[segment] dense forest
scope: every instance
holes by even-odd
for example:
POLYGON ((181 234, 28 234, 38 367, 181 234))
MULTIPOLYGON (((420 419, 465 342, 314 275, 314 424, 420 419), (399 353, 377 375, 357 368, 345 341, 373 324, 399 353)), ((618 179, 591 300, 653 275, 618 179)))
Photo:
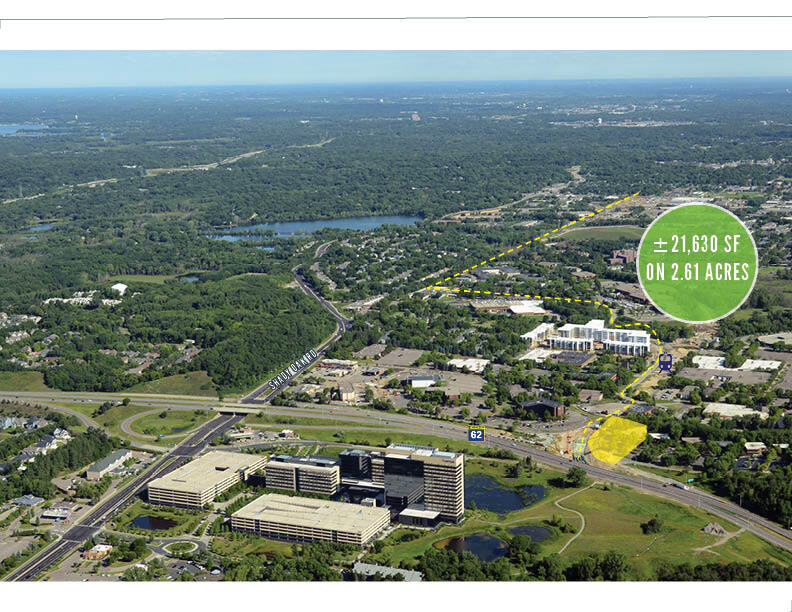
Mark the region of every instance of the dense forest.
POLYGON ((247 275, 223 280, 194 283, 179 282, 164 284, 141 283, 118 305, 110 307, 95 303, 87 307, 54 303, 41 309, 42 317, 32 337, 33 341, 54 334, 60 339, 48 354, 62 362, 58 367, 43 367, 46 384, 54 388, 73 391, 118 391, 140 381, 191 370, 206 370, 218 388, 226 391, 243 389, 255 384, 267 373, 317 345, 333 331, 335 324, 318 304, 296 289, 283 289, 265 276, 247 275), (131 364, 123 362, 120 354, 132 349, 142 352, 156 351, 159 366, 151 367, 140 375, 126 373, 131 364), (174 346, 190 341, 193 353, 185 353, 174 346), (189 361, 182 356, 196 353, 189 361))

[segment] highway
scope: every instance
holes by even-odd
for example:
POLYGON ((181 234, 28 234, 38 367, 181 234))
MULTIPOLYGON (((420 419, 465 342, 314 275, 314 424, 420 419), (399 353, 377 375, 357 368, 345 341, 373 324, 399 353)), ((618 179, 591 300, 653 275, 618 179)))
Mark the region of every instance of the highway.
MULTIPOLYGON (((583 468, 590 477, 598 480, 620 484, 706 510, 711 513, 735 523, 765 540, 792 552, 792 531, 732 503, 692 487, 685 491, 673 485, 675 481, 668 479, 656 480, 650 475, 644 478, 605 468, 590 465, 582 461, 574 461, 510 438, 488 435, 484 444, 490 447, 511 451, 521 458, 528 456, 545 465, 565 471, 574 466, 583 468)), ((442 436, 458 440, 467 440, 467 426, 451 422, 431 420, 421 417, 380 412, 351 407, 332 406, 333 415, 320 415, 340 419, 351 417, 374 424, 385 424, 393 427, 394 431, 411 431, 428 435, 442 436)), ((293 416, 306 416, 310 414, 319 418, 316 407, 274 407, 266 413, 293 416)))
MULTIPOLYGON (((740 525, 763 539, 792 551, 792 532, 737 505, 691 487, 686 491, 673 486, 672 481, 658 482, 649 474, 644 478, 589 465, 581 461, 576 462, 535 448, 528 444, 489 436, 485 444, 497 448, 505 448, 520 456, 529 456, 547 465, 565 470, 574 465, 582 467, 593 478, 615 482, 694 506, 700 507, 740 525)), ((396 414, 346 406, 327 406, 307 405, 294 407, 269 407, 266 414, 347 420, 363 424, 387 426, 394 432, 414 433, 443 436, 459 440, 467 440, 467 431, 464 425, 416 416, 396 414)), ((34 402, 60 401, 64 399, 100 402, 109 399, 119 400, 124 394, 79 393, 67 394, 56 392, 1 392, 0 398, 17 398, 34 402)), ((137 403, 163 407, 172 406, 200 408, 214 407, 218 402, 209 398, 180 399, 164 397, 146 396, 146 400, 137 403)), ((228 410, 233 411, 233 405, 225 404, 228 410)))
MULTIPOLYGON (((575 462, 548 452, 539 450, 528 444, 489 436, 485 444, 497 448, 505 448, 521 456, 529 456, 547 465, 565 470, 574 465, 582 467, 594 478, 615 482, 694 506, 700 507, 740 525, 763 539, 792 551, 792 532, 737 505, 691 487, 687 492, 672 485, 673 481, 657 482, 650 473, 644 478, 586 464, 580 461, 575 462)), ((443 436, 459 440, 467 440, 467 431, 464 425, 416 416, 382 412, 347 406, 327 406, 307 405, 294 407, 269 407, 266 414, 347 420, 363 424, 387 426, 394 432, 414 433, 443 436)), ((33 402, 62 401, 67 397, 71 400, 100 402, 109 399, 119 400, 124 394, 37 392, 1 392, 0 398, 17 398, 33 402)), ((209 398, 179 399, 166 397, 146 396, 145 401, 134 400, 138 403, 163 407, 172 406, 202 408, 214 407, 218 402, 209 398)), ((226 404, 228 411, 233 410, 233 405, 226 404)))
MULTIPOLYGON (((296 266, 293 270, 297 284, 304 293, 313 298, 336 319, 336 332, 326 341, 314 350, 321 356, 330 345, 340 339, 346 331, 351 329, 353 321, 345 317, 329 302, 315 292, 303 275, 300 269, 296 266)), ((241 403, 262 405, 270 402, 287 385, 283 385, 272 391, 268 384, 264 384, 242 399, 241 403), (262 398, 265 393, 268 393, 262 398)), ((311 366, 302 371, 308 371, 311 366)))
POLYGON ((144 490, 147 484, 154 479, 171 472, 187 462, 192 457, 196 455, 205 447, 208 440, 220 434, 241 420, 243 416, 220 415, 202 427, 150 469, 143 473, 128 485, 97 505, 74 526, 65 533, 59 541, 12 572, 3 579, 7 581, 25 581, 35 579, 39 574, 61 558, 71 553, 85 541, 97 533, 106 521, 144 490))

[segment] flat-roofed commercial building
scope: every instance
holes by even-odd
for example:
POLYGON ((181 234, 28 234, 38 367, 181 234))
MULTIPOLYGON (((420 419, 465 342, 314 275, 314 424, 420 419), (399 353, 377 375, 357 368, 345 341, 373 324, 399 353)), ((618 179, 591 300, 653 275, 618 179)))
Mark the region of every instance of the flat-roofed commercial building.
POLYGON ((232 530, 256 534, 264 537, 297 542, 328 541, 365 546, 390 524, 390 513, 387 509, 367 506, 275 494, 265 494, 231 515, 232 530))
POLYGON ((266 464, 266 457, 222 451, 211 451, 165 476, 152 480, 148 485, 148 499, 150 503, 195 508, 200 508, 215 499, 215 497, 235 484, 243 480, 266 464))
POLYGON ((549 335, 546 339, 554 349, 577 351, 590 351, 600 348, 621 354, 632 355, 646 355, 650 350, 650 337, 647 331, 634 329, 626 329, 606 328, 604 320, 597 319, 590 321, 584 325, 576 324, 566 324, 557 329, 554 335, 549 335))
POLYGON ((331 496, 339 492, 341 482, 340 469, 340 461, 331 458, 319 457, 297 457, 286 455, 271 455, 265 469, 267 488, 273 488, 286 489, 297 492, 311 492, 331 496))

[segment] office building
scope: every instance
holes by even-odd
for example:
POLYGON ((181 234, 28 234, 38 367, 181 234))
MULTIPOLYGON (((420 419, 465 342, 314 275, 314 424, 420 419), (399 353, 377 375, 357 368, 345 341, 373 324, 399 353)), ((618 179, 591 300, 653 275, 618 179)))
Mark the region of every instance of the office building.
POLYGON ((345 477, 361 480, 370 480, 372 476, 371 456, 368 452, 360 449, 346 449, 339 454, 340 468, 341 474, 345 477))
POLYGON ((340 461, 335 459, 323 457, 296 457, 288 455, 271 455, 265 469, 267 488, 285 489, 297 492, 309 492, 332 496, 339 492, 341 482, 340 461))
POLYGON ((571 351, 579 351, 608 350, 619 354, 644 356, 650 351, 650 338, 649 333, 643 330, 630 328, 618 329, 606 328, 604 320, 590 320, 586 325, 574 324, 566 324, 557 329, 555 333, 548 336, 547 340, 552 348, 571 351))
POLYGON ((264 537, 296 542, 328 541, 363 546, 375 539, 378 534, 390 524, 390 513, 387 509, 353 504, 273 494, 265 494, 231 515, 232 530, 256 534, 264 537))
POLYGON ((555 329, 555 324, 543 322, 531 331, 521 335, 521 339, 527 340, 531 348, 536 347, 540 344, 546 341, 549 335, 552 334, 555 329))
MULTIPOLYGON (((464 517, 464 455, 459 453, 446 452, 430 447, 399 444, 391 444, 385 451, 372 453, 372 478, 375 483, 386 485, 386 497, 389 476, 399 476, 423 480, 423 502, 427 510, 439 512, 439 520, 457 523, 464 517)), ((412 495, 408 494, 410 504, 417 500, 412 499, 412 495)), ((398 492, 403 492, 405 488, 400 486, 398 492)))
POLYGON ((343 382, 338 385, 338 392, 340 401, 346 403, 355 403, 357 396, 354 385, 349 382, 343 382))
POLYGON ((393 509, 398 510, 405 508, 411 504, 415 503, 424 497, 424 490, 423 469, 420 476, 414 476, 390 474, 386 473, 384 477, 385 503, 393 509))
POLYGON ((200 457, 164 476, 153 480, 148 485, 148 499, 150 503, 193 508, 200 508, 212 501, 221 493, 266 465, 266 457, 223 451, 212 451, 200 457))

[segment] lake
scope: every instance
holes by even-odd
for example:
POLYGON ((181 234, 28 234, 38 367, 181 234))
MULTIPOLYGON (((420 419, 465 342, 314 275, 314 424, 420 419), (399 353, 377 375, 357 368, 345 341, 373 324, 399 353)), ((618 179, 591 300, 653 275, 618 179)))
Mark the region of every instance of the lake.
POLYGON ((45 130, 49 127, 45 125, 35 124, 0 124, 0 135, 16 134, 18 132, 22 130, 45 130))
POLYGON ((453 537, 441 541, 435 544, 436 547, 452 550, 458 554, 467 551, 472 552, 480 561, 490 562, 505 556, 507 552, 507 547, 503 541, 487 533, 478 533, 462 536, 453 537))
POLYGON ((256 233, 262 230, 273 230, 278 238, 283 238, 303 234, 309 234, 322 229, 328 228, 367 231, 386 225, 412 225, 422 220, 420 216, 394 215, 392 216, 369 216, 324 220, 302 221, 270 223, 230 228, 219 234, 211 236, 213 239, 230 241, 251 240, 262 240, 273 236, 263 236, 256 233))
POLYGON ((179 522, 169 519, 144 515, 136 517, 132 522, 132 525, 138 528, 150 530, 166 530, 176 526, 179 522))
POLYGON ((43 223, 36 225, 26 229, 25 231, 35 232, 42 231, 47 231, 52 229, 56 225, 53 223, 43 223))
POLYGON ((465 477, 465 497, 468 502, 473 501, 477 508, 486 510, 501 514, 505 514, 531 505, 541 500, 545 494, 545 488, 541 485, 534 485, 524 486, 520 493, 514 488, 506 487, 490 476, 483 474, 471 474, 465 477))
POLYGON ((530 536, 533 542, 541 542, 547 539, 552 533, 550 529, 544 527, 532 525, 523 525, 509 528, 509 532, 513 535, 523 535, 530 536))

